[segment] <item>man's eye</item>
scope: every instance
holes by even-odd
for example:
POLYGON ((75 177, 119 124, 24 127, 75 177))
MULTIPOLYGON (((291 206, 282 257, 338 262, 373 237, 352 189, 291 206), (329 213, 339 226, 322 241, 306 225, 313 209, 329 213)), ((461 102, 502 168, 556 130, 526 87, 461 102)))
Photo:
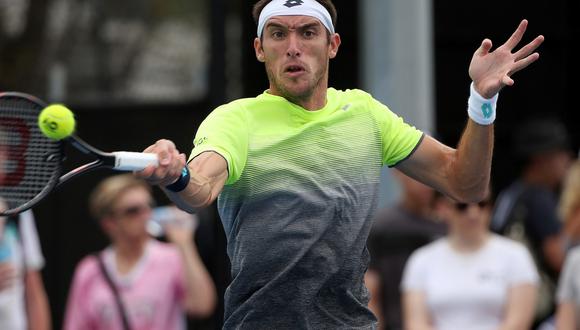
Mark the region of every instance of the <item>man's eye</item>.
POLYGON ((272 37, 276 39, 279 39, 284 37, 284 33, 280 31, 276 31, 272 33, 272 37))
POLYGON ((307 38, 312 38, 316 36, 316 32, 312 30, 306 30, 308 31, 304 31, 303 36, 307 38))

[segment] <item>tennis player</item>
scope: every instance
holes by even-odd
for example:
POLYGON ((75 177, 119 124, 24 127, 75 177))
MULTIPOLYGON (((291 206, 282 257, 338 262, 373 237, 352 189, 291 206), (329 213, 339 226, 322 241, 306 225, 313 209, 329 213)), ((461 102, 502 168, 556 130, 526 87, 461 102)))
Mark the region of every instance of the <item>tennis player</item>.
POLYGON ((261 0, 253 7, 258 29, 254 44, 257 60, 264 63, 269 81, 269 89, 257 97, 237 100, 219 107, 207 117, 198 130, 188 162, 171 141, 161 140, 144 150, 160 156, 160 166, 148 168, 136 174, 162 187, 172 201, 189 211, 209 205, 219 196, 218 206, 228 241, 228 252, 232 267, 232 281, 226 293, 224 329, 369 329, 375 327, 376 319, 367 307, 368 295, 362 279, 369 260, 365 246, 377 200, 380 170, 383 165, 391 166, 459 201, 476 202, 483 199, 489 180, 497 96, 502 87, 513 85, 512 75, 538 59, 539 55, 533 51, 544 41, 541 35, 519 50, 514 52, 528 25, 523 20, 508 41, 490 53, 492 42, 486 38, 473 56, 469 69, 472 81, 468 110, 469 119, 457 150, 446 146, 409 125, 370 95, 360 90, 336 90, 328 86, 329 60, 337 55, 342 40, 335 30, 336 10, 330 0, 261 0))

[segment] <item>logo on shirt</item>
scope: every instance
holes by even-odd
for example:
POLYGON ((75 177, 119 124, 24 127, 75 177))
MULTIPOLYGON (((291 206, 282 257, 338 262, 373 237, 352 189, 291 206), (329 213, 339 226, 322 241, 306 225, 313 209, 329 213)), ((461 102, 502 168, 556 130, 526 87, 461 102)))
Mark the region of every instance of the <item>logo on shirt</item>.
POLYGON ((479 274, 477 276, 479 281, 483 283, 495 283, 502 282, 505 280, 502 275, 495 272, 491 270, 481 270, 479 274))
POLYGON ((206 142, 207 141, 207 137, 202 137, 198 138, 198 139, 194 141, 194 145, 197 146, 198 146, 206 142))
POLYGON ((299 0, 289 0, 283 5, 289 8, 301 5, 303 4, 303 1, 299 0))
POLYGON ((481 106, 481 110, 483 115, 486 119, 489 119, 491 116, 493 112, 493 111, 492 107, 490 103, 485 103, 481 106))
POLYGON ((344 111, 347 111, 350 107, 352 105, 349 104, 344 105, 341 109, 344 111))

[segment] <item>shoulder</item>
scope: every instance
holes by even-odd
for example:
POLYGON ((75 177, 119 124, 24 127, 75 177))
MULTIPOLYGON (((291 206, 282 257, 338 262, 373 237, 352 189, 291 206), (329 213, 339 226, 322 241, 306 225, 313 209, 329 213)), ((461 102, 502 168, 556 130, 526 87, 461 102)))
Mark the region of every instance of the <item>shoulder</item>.
POLYGON ((204 120, 202 124, 202 127, 210 131, 214 131, 216 129, 227 125, 228 129, 235 128, 241 128, 238 124, 246 121, 246 113, 245 109, 250 108, 248 99, 239 99, 229 103, 221 105, 211 111, 204 120))
POLYGON ((505 256, 516 257, 526 256, 530 255, 528 250, 524 244, 518 241, 505 237, 496 234, 492 234, 491 240, 491 244, 492 248, 497 255, 501 255, 505 256))
POLYGON ((417 249, 412 255, 415 259, 427 261, 431 260, 434 261, 438 258, 447 253, 448 249, 448 242, 446 238, 440 238, 428 244, 417 249))
POLYGON ((547 205, 554 206, 557 204, 557 198, 554 192, 544 188, 535 186, 526 186, 524 198, 529 202, 529 204, 533 206, 544 207, 547 205))
POLYGON ((233 112, 240 111, 245 108, 246 108, 254 103, 258 102, 257 99, 259 98, 256 97, 252 98, 243 98, 234 100, 228 103, 223 104, 219 106, 212 111, 212 115, 214 113, 229 113, 233 112))
POLYGON ((275 103, 277 106, 284 105, 290 105, 291 103, 286 99, 280 96, 270 94, 266 91, 261 94, 255 97, 243 98, 237 99, 225 104, 224 104, 215 109, 221 111, 230 111, 243 110, 247 109, 250 110, 263 107, 263 106, 267 107, 275 103))
POLYGON ((354 89, 338 90, 333 88, 329 88, 327 92, 330 98, 331 97, 350 97, 354 98, 371 99, 373 98, 371 94, 363 90, 359 89, 354 89))
POLYGON ((355 89, 337 90, 333 88, 329 88, 327 91, 327 97, 329 102, 344 103, 363 105, 367 105, 377 101, 373 98, 371 94, 359 89, 355 89))
POLYGON ((576 265, 580 265, 580 246, 576 246, 568 252, 566 256, 567 262, 569 262, 576 265))
POLYGON ((74 275, 74 280, 78 282, 84 282, 95 276, 100 273, 99 265, 96 256, 92 254, 86 256, 77 264, 74 275))
POLYGON ((439 266, 446 258, 446 240, 442 238, 417 249, 411 254, 405 265, 405 272, 411 274, 416 274, 423 273, 430 269, 438 268, 439 266))

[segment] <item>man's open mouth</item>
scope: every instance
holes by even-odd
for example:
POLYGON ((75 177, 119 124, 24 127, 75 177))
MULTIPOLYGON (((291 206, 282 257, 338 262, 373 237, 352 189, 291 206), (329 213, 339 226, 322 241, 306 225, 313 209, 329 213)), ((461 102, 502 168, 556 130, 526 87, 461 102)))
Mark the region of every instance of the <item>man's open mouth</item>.
POLYGON ((291 65, 287 67, 286 66, 285 72, 292 73, 302 72, 305 71, 303 66, 298 65, 291 65))

